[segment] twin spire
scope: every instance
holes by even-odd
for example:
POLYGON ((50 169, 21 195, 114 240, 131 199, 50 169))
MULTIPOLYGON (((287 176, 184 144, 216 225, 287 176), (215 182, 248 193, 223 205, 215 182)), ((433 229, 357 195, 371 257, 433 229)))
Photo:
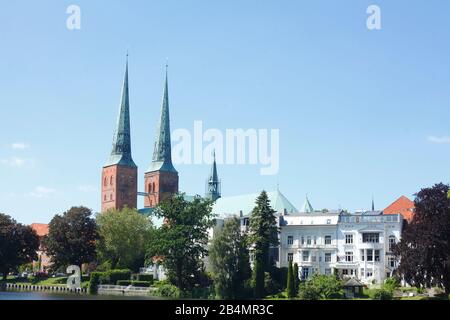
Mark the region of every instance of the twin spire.
POLYGON ((128 77, 128 55, 127 53, 126 67, 122 89, 121 101, 119 107, 119 112, 116 127, 113 138, 112 149, 110 156, 105 166, 116 165, 121 165, 131 167, 137 167, 132 158, 131 153, 130 117, 128 77))

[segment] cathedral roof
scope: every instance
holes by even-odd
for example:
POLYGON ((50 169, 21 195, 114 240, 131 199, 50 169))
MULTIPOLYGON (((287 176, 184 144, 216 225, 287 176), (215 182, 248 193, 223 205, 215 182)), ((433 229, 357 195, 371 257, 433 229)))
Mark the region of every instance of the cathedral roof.
POLYGON ((146 172, 160 171, 173 172, 177 172, 172 163, 171 152, 170 124, 169 109, 168 84, 168 80, 167 65, 166 66, 166 73, 164 89, 161 109, 161 113, 157 132, 155 141, 153 157, 152 161, 149 167, 146 172))
POLYGON ((113 165, 120 165, 132 167, 136 167, 131 155, 130 121, 129 100, 128 77, 128 59, 127 59, 121 99, 116 127, 113 138, 112 150, 109 158, 107 162, 104 166, 105 167, 113 165))
MULTIPOLYGON (((256 205, 256 200, 260 193, 256 193, 254 194, 249 194, 218 198, 214 204, 212 212, 220 217, 232 215, 240 215, 241 211, 244 216, 250 215, 253 209, 256 205)), ((292 203, 278 190, 272 192, 268 192, 268 197, 271 203, 272 208, 276 211, 280 213, 284 212, 286 210, 287 213, 294 213, 298 211, 292 203)))

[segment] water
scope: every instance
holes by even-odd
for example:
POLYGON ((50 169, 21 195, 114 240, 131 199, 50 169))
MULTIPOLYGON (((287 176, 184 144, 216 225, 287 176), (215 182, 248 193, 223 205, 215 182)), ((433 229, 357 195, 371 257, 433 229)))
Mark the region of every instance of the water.
POLYGON ((19 291, 10 290, 6 291, 0 291, 0 300, 155 300, 151 297, 137 296, 106 295, 94 295, 96 296, 81 294, 62 294, 47 292, 41 292, 19 291))

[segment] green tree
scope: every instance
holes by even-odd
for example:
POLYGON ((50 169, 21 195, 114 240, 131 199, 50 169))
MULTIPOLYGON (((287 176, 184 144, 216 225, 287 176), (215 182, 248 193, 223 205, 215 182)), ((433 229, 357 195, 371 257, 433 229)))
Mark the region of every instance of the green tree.
POLYGON ((287 282, 287 294, 288 298, 292 298, 291 299, 295 297, 295 283, 294 278, 292 261, 289 261, 288 271, 287 282))
POLYGON ((300 298, 310 300, 323 299, 338 298, 342 296, 342 283, 333 275, 323 275, 315 274, 303 284, 300 287, 299 292, 300 298))
POLYGON ((6 280, 8 273, 23 264, 32 262, 32 261, 37 259, 37 254, 36 252, 39 248, 39 238, 35 232, 31 227, 22 225, 7 215, 0 213, 0 271, 3 275, 3 280, 6 280))
POLYGON ((252 275, 252 285, 254 298, 255 298, 259 299, 264 297, 265 295, 265 278, 265 274, 263 264, 260 257, 259 259, 257 258, 254 263, 252 275))
POLYGON ((249 262, 249 254, 245 239, 245 235, 241 233, 240 226, 240 222, 236 217, 226 220, 223 230, 213 239, 209 254, 213 272, 213 277, 216 295, 220 299, 233 299, 244 298, 243 293, 246 291, 244 286, 246 282, 251 276, 251 270, 249 262))
POLYGON ((296 263, 294 263, 293 267, 294 285, 295 293, 296 297, 298 294, 298 290, 300 282, 299 275, 299 271, 298 264, 296 263))
POLYGON ((254 292, 258 294, 264 293, 259 289, 264 287, 264 272, 270 272, 272 269, 273 263, 270 259, 270 247, 278 245, 279 241, 278 236, 279 231, 275 214, 275 212, 270 205, 270 201, 266 192, 263 190, 256 200, 256 205, 252 212, 250 217, 248 243, 249 247, 252 248, 255 263, 255 267, 253 270, 253 284, 259 288, 254 287, 254 292), (255 268, 257 264, 259 268, 255 268), (257 270, 260 274, 256 274, 257 270))
POLYGON ((90 209, 81 206, 79 207, 73 207, 61 215, 55 215, 49 225, 49 233, 44 243, 48 253, 51 259, 53 271, 69 265, 79 265, 81 270, 82 264, 94 261, 96 257, 96 242, 99 238, 95 220, 91 218, 92 212, 90 209))
POLYGON ((151 238, 153 229, 150 219, 138 213, 136 209, 125 208, 121 210, 111 210, 97 215, 96 220, 100 237, 97 243, 97 251, 100 262, 110 263, 112 269, 120 268, 123 269, 127 268, 135 270, 144 264, 145 256, 148 244, 151 238))
POLYGON ((190 290, 197 285, 201 285, 208 281, 205 275, 203 259, 208 253, 207 249, 208 239, 208 231, 214 224, 212 212, 212 202, 206 199, 196 196, 193 201, 189 202, 185 200, 183 195, 179 194, 169 198, 161 203, 153 213, 158 217, 164 218, 165 223, 159 228, 155 230, 153 237, 155 240, 150 242, 147 254, 147 259, 151 262, 153 257, 158 256, 163 258, 162 262, 167 272, 168 278, 171 282, 183 291, 190 290))
POLYGON ((404 230, 401 241, 394 250, 397 257, 401 261, 397 271, 404 278, 407 283, 418 288, 435 286, 443 288, 447 294, 450 292, 450 200, 448 197, 449 186, 441 183, 429 188, 425 188, 416 194, 415 203, 415 214, 412 221, 404 230))

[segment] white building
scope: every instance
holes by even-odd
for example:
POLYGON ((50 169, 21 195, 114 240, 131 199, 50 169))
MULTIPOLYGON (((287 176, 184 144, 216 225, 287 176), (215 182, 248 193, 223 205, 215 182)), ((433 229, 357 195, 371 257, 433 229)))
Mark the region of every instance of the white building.
POLYGON ((373 211, 351 214, 341 211, 327 212, 313 211, 307 199, 309 209, 305 212, 283 215, 280 219, 280 248, 279 267, 287 267, 290 260, 298 264, 300 276, 304 280, 314 273, 325 274, 337 273, 344 277, 356 277, 366 284, 381 283, 387 278, 391 276, 397 265, 391 251, 392 245, 400 240, 403 220, 401 215, 385 215, 380 211, 373 211))

